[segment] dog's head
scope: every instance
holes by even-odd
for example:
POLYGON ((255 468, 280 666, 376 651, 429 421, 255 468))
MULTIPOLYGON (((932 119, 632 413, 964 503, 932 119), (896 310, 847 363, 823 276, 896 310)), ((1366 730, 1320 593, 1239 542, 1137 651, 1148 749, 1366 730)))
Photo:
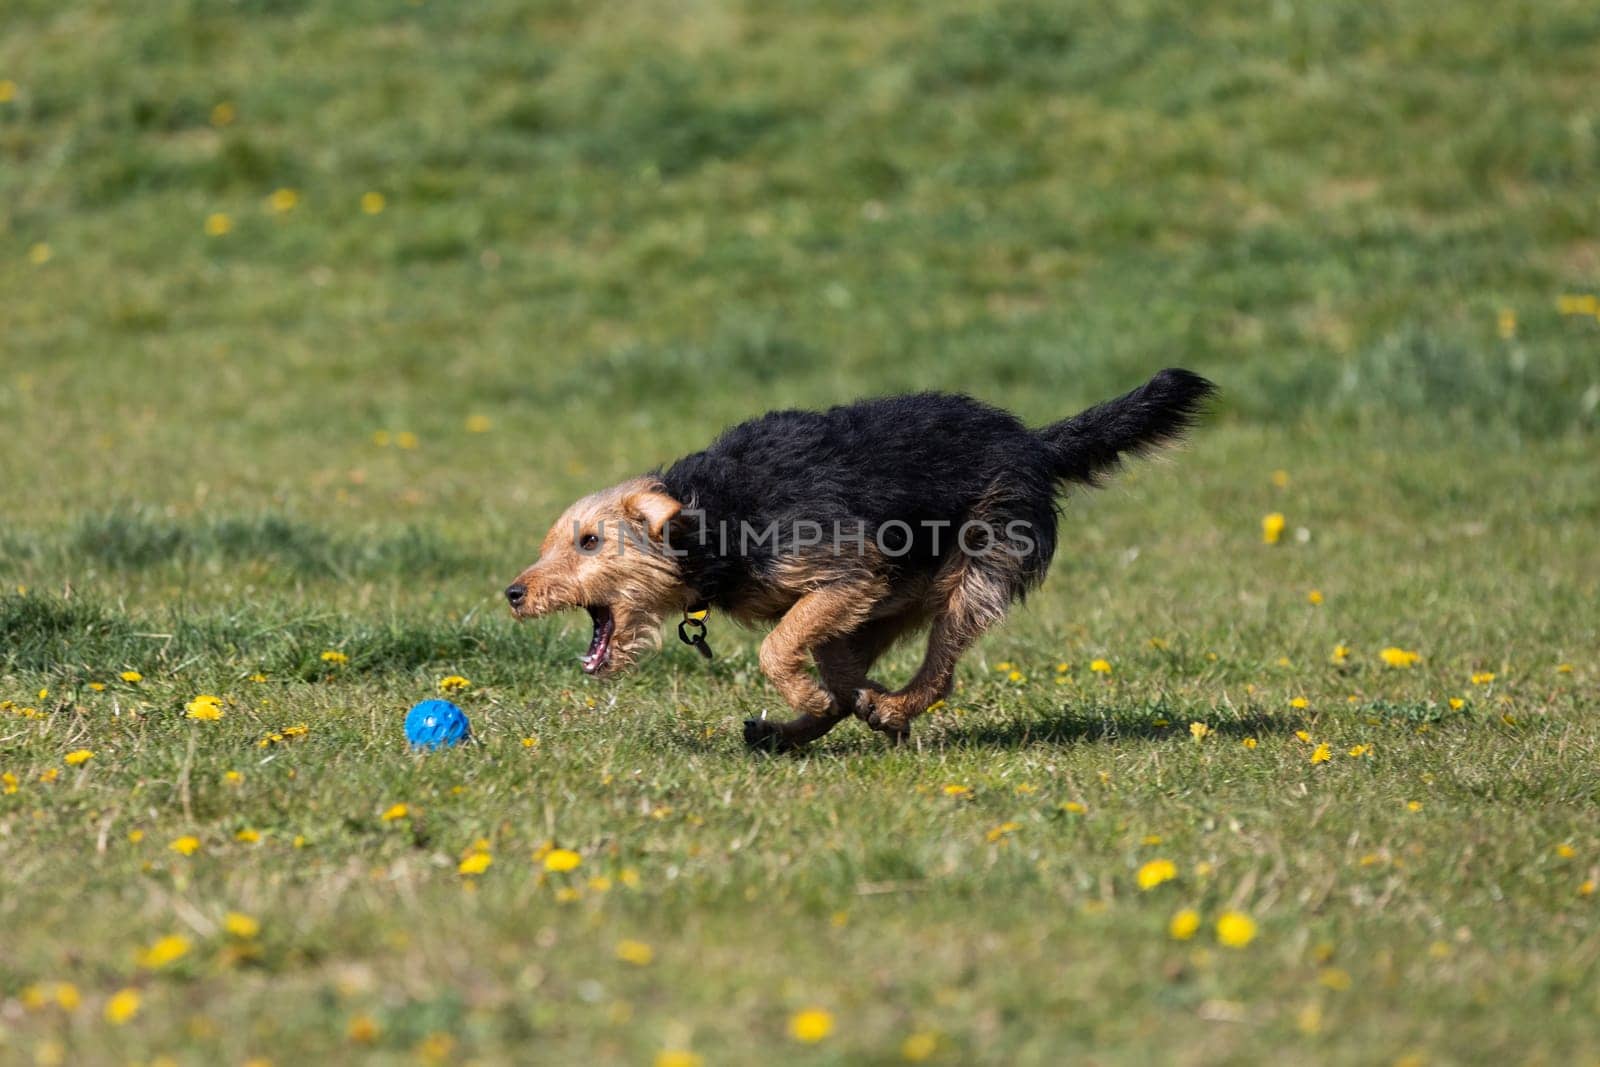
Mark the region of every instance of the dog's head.
POLYGON ((678 564, 665 545, 667 526, 683 506, 652 479, 640 477, 583 498, 571 505, 543 539, 538 562, 524 570, 505 591, 515 617, 532 618, 569 608, 586 608, 593 622, 593 638, 581 662, 584 672, 601 677, 632 665, 641 651, 659 643, 661 622, 669 613, 685 606, 687 593, 678 564))

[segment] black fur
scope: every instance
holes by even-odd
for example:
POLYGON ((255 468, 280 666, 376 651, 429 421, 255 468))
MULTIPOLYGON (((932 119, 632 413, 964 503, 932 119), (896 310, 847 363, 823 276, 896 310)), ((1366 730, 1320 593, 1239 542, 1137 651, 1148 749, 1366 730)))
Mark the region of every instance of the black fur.
MULTIPOLYGON (((832 552, 832 526, 841 522, 851 552, 850 534, 860 522, 870 543, 883 524, 899 519, 915 533, 909 553, 890 561, 893 578, 934 571, 953 552, 954 530, 975 517, 998 529, 1015 520, 1027 523, 1036 547, 1023 566, 1020 593, 1043 578, 1056 546, 1056 498, 1066 482, 1094 485, 1126 454, 1136 454, 1178 437, 1193 422, 1215 387, 1187 370, 1164 370, 1138 389, 1035 432, 1011 414, 965 396, 927 393, 864 401, 819 412, 789 410, 770 413, 730 429, 707 448, 655 473, 672 496, 704 515, 704 524, 687 513, 670 528, 672 547, 688 552, 683 562, 686 583, 714 606, 731 606, 750 593, 763 574, 788 552, 788 532, 800 521, 818 522, 824 529, 823 553, 832 552), (784 542, 778 546, 739 544, 740 523, 761 531, 776 523, 784 542), (922 525, 929 522, 949 523, 939 532, 922 525)), ((896 548, 902 540, 897 528, 883 534, 896 548)))

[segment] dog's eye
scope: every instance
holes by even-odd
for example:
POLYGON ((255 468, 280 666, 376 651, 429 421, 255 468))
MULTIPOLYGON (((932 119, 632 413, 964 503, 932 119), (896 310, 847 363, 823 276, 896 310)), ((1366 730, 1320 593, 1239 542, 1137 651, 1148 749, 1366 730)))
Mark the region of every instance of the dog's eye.
POLYGON ((591 531, 590 533, 583 534, 579 541, 579 546, 581 550, 588 551, 592 550, 599 545, 599 536, 591 531))

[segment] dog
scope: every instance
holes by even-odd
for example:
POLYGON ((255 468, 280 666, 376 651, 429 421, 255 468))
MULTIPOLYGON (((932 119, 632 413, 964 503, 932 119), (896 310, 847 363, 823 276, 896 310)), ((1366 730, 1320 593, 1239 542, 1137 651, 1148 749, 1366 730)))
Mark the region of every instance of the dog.
POLYGON ((681 612, 680 636, 706 651, 701 611, 718 611, 743 624, 776 623, 760 645, 760 668, 795 714, 789 721, 747 720, 743 738, 753 748, 786 751, 814 741, 852 714, 898 743, 908 739, 913 719, 949 694, 959 657, 1044 578, 1057 544, 1058 497, 1071 485, 1097 486, 1123 459, 1177 440, 1198 420, 1216 387, 1187 370, 1166 369, 1132 392, 1035 431, 1004 411, 962 395, 925 393, 869 400, 820 411, 775 411, 729 429, 705 450, 576 501, 557 521, 541 543, 539 558, 504 590, 514 616, 526 620, 564 609, 585 608, 594 631, 580 666, 593 677, 615 674, 659 642, 662 623, 681 612), (926 629, 926 656, 908 683, 891 691, 868 674, 892 643, 926 629))

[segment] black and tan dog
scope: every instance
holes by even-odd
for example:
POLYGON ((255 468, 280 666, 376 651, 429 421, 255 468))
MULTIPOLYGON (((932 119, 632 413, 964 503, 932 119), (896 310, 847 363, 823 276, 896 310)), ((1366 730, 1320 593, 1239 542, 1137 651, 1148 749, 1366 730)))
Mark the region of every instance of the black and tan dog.
POLYGON ((796 714, 792 721, 747 721, 747 743, 781 750, 815 740, 852 713, 898 741, 908 737, 911 720, 948 694, 958 658, 1044 577, 1056 547, 1057 497, 1068 484, 1095 485, 1121 458, 1175 439, 1195 420, 1214 386, 1185 370, 1169 369, 1125 395, 1035 431, 1010 414, 963 396, 930 393, 865 401, 820 412, 780 411, 738 425, 703 451, 575 502, 542 542, 539 561, 518 576, 505 593, 516 616, 528 619, 566 608, 587 608, 595 629, 581 667, 596 676, 630 666, 641 650, 659 642, 661 623, 677 614, 709 607, 744 623, 777 622, 760 649, 760 666, 796 714), (892 643, 924 627, 929 630, 925 660, 905 687, 890 691, 867 674, 892 643))

